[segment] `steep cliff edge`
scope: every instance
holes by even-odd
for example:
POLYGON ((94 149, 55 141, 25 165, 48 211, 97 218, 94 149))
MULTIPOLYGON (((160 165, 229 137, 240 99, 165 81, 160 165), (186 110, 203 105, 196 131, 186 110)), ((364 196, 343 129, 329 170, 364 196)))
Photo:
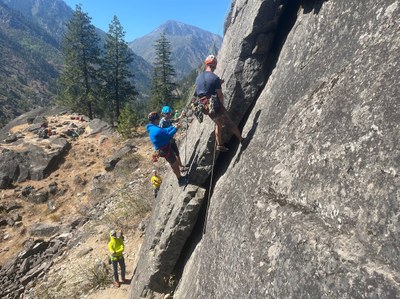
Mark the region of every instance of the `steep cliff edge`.
POLYGON ((393 298, 400 297, 399 187, 400 125, 399 75, 400 47, 399 1, 356 0, 318 1, 253 1, 237 0, 232 7, 219 59, 218 72, 225 80, 224 91, 230 111, 250 140, 246 149, 231 143, 232 152, 218 156, 211 181, 212 156, 214 140, 213 125, 208 119, 201 124, 194 122, 189 129, 187 139, 181 148, 189 159, 191 185, 179 190, 171 173, 164 186, 148 227, 133 280, 130 298, 149 298, 174 290, 174 298, 393 298))

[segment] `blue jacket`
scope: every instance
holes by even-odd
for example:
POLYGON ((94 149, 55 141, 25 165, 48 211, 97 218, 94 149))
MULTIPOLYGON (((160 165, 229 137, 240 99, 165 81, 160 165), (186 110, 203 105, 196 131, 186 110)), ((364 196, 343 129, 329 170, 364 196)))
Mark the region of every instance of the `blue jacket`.
POLYGON ((151 123, 146 126, 146 130, 149 132, 149 136, 156 150, 168 144, 175 134, 177 130, 175 126, 171 126, 167 128, 161 128, 151 123))

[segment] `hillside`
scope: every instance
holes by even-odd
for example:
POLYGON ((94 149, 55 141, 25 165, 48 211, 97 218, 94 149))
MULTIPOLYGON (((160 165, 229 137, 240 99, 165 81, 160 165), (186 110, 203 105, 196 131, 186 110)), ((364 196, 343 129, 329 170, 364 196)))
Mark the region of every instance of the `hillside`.
MULTIPOLYGON (((24 293, 24 298, 72 298, 90 294, 96 298, 110 298, 110 294, 119 298, 127 297, 128 285, 122 285, 121 289, 116 290, 112 286, 110 267, 107 263, 108 250, 107 246, 109 230, 114 229, 124 232, 126 248, 127 278, 131 277, 135 257, 142 241, 144 222, 140 224, 151 208, 154 199, 150 181, 151 169, 156 168, 163 176, 166 168, 162 162, 155 164, 149 159, 153 149, 143 128, 138 128, 135 138, 125 141, 98 120, 90 121, 85 117, 72 114, 61 108, 34 110, 13 121, 0 131, 0 138, 7 137, 7 132, 19 137, 14 142, 0 142, 0 154, 6 155, 12 152, 24 152, 24 159, 28 159, 34 152, 43 150, 50 156, 62 143, 66 150, 63 156, 56 159, 57 166, 43 178, 37 179, 32 174, 30 179, 23 179, 20 173, 38 171, 35 161, 29 162, 30 171, 20 167, 19 182, 14 182, 9 188, 3 189, 0 185, 0 236, 2 240, 0 271, 0 298, 16 298, 18 294, 24 293), (38 129, 45 118, 54 133, 48 138, 41 138, 38 134, 38 129), (77 137, 67 134, 68 129, 81 134, 77 137), (29 119, 33 119, 33 124, 29 124, 29 119), (40 266, 51 265, 45 268, 40 266)), ((12 161, 5 161, 2 156, 0 160, 0 178, 8 167, 14 165, 12 161)))
POLYGON ((61 69, 62 61, 58 43, 53 36, 35 23, 27 19, 17 12, 11 9, 0 1, 0 16, 2 20, 0 24, 0 105, 0 127, 8 121, 25 111, 27 111, 33 107, 48 105, 53 99, 56 92, 55 83, 61 69))
POLYGON ((151 64, 153 63, 155 56, 154 43, 160 38, 160 34, 164 32, 168 40, 171 44, 172 50, 171 58, 177 74, 177 78, 180 79, 187 75, 200 64, 202 64, 204 58, 211 53, 216 53, 220 47, 223 39, 219 36, 196 27, 179 22, 170 20, 160 26, 148 34, 131 42, 128 43, 129 47, 138 55, 142 57, 151 64))
POLYGON ((74 7, 71 9, 63 0, 0 0, 10 8, 21 13, 26 19, 35 24, 44 30, 58 42, 56 43, 60 43, 67 27, 65 25, 72 16, 74 7))

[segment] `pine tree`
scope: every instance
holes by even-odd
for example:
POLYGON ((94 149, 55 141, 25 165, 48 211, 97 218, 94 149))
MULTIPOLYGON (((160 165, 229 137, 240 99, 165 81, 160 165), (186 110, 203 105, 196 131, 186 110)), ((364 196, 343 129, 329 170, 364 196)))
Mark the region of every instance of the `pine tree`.
POLYGON ((118 119, 118 123, 117 130, 124 138, 128 138, 132 137, 132 128, 133 128, 139 125, 140 120, 136 112, 133 108, 128 105, 126 105, 121 111, 121 113, 118 119))
POLYGON ((172 105, 173 93, 176 88, 176 84, 172 81, 175 75, 175 71, 172 65, 171 60, 171 46, 164 33, 162 33, 158 39, 155 44, 156 57, 155 59, 153 72, 151 94, 150 105, 150 109, 155 111, 160 110, 160 107, 166 104, 172 105))
POLYGON ((105 53, 101 61, 102 87, 100 106, 102 109, 103 116, 109 119, 111 123, 119 119, 121 109, 127 104, 134 101, 136 93, 133 83, 132 83, 134 75, 129 68, 129 64, 133 62, 133 56, 129 49, 127 44, 124 39, 125 37, 125 33, 121 24, 116 16, 114 16, 105 39, 105 53))
POLYGON ((64 59, 64 69, 60 77, 58 87, 58 101, 65 105, 70 107, 77 112, 82 113, 87 113, 88 117, 93 119, 93 101, 95 93, 95 87, 97 83, 97 77, 96 68, 99 60, 100 50, 98 45, 99 39, 95 31, 95 27, 91 23, 91 19, 88 14, 83 12, 80 5, 77 5, 72 18, 67 25, 67 30, 62 43, 62 52, 64 59))

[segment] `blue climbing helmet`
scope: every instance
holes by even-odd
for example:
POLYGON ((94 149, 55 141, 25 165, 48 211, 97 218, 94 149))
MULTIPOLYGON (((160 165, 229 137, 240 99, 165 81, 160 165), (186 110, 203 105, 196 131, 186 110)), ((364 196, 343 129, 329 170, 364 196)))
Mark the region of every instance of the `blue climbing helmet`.
POLYGON ((165 114, 172 113, 172 109, 168 106, 165 106, 163 107, 161 112, 163 113, 161 114, 165 114))

